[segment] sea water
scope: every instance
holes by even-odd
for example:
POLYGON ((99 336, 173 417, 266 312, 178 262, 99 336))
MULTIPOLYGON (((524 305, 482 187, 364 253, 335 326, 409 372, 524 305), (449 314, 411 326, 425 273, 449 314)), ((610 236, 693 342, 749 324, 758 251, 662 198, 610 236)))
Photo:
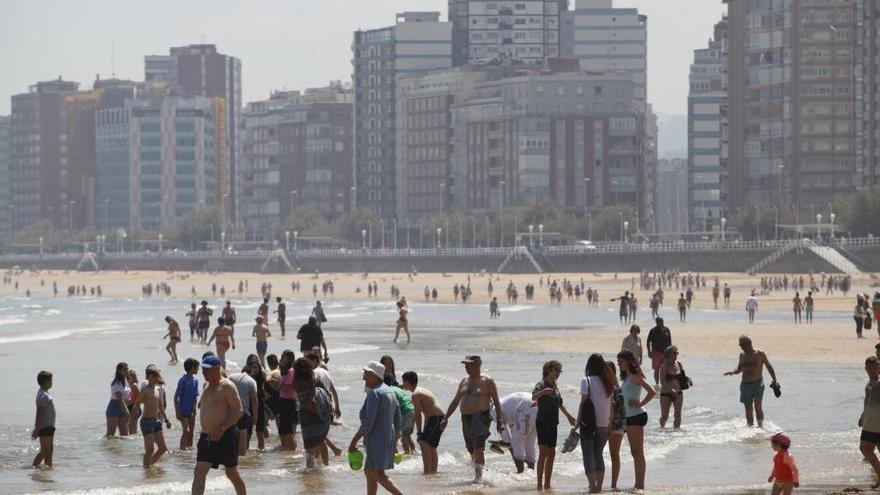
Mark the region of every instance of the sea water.
MULTIPOLYGON (((126 361, 142 380, 145 366, 155 362, 162 370, 171 394, 187 357, 200 357, 207 347, 190 342, 185 316, 189 299, 47 299, 1 298, 0 303, 0 362, 3 366, 0 436, 0 492, 7 494, 33 493, 72 494, 188 494, 196 454, 173 452, 148 471, 141 468, 142 436, 104 438, 105 412, 116 362, 126 361), (28 436, 34 421, 35 373, 42 369, 53 371, 57 426, 53 470, 29 469, 39 445, 28 436), (181 365, 169 366, 163 339, 166 314, 183 323, 183 342, 177 347, 181 365)), ((858 421, 865 382, 861 355, 844 365, 773 361, 783 385, 782 400, 765 393, 766 422, 763 430, 746 427, 739 402, 739 377, 725 378, 722 373, 736 366, 738 349, 732 347, 729 359, 690 358, 684 348, 680 358, 696 385, 685 393, 683 427, 679 430, 658 428, 659 400, 648 406, 650 421, 646 430, 647 484, 651 493, 767 493, 772 454, 767 437, 779 429, 790 433, 802 475, 803 493, 850 485, 869 485, 871 476, 858 451, 858 421)), ((407 369, 419 372, 421 384, 435 392, 445 408, 464 372, 461 357, 476 353, 483 357, 484 371, 496 379, 501 395, 531 390, 541 376, 541 365, 550 358, 562 361, 565 370, 559 382, 567 407, 576 412, 579 384, 587 356, 563 349, 553 352, 508 352, 486 342, 530 337, 539 331, 561 335, 626 331, 618 324, 616 310, 586 307, 585 303, 550 307, 525 304, 502 307, 502 319, 490 321, 486 305, 411 304, 412 345, 392 345, 396 309, 391 301, 329 301, 324 302, 328 320, 324 328, 331 359, 329 365, 341 399, 344 426, 331 428, 330 438, 345 450, 358 425, 357 416, 363 398, 362 365, 387 353, 395 358, 398 377, 407 369)), ((441 440, 438 477, 423 478, 420 457, 408 457, 390 474, 404 493, 439 494, 526 493, 534 490, 534 473, 517 474, 509 456, 488 452, 484 485, 470 485, 473 476, 456 414, 441 440)), ((306 469, 302 453, 280 452, 272 425, 268 451, 252 452, 240 459, 240 469, 250 493, 364 493, 363 474, 349 470, 344 458, 332 458, 329 468, 306 469)), ((579 449, 569 454, 557 453, 553 493, 585 493, 586 483, 579 449)), ((238 311, 237 348, 227 355, 232 371, 255 349, 249 323, 259 304, 254 300, 231 300, 238 311)), ((274 323, 268 352, 279 354, 284 348, 299 349, 296 333, 312 306, 289 300, 287 338, 283 341, 274 323)), ((696 310, 688 319, 726 324, 744 319, 742 311, 696 310)), ((209 473, 208 493, 231 493, 231 487, 220 470, 209 473)), ((620 488, 633 487, 633 465, 624 441, 620 488)), ((761 311, 758 326, 789 320, 789 312, 761 311)), ((177 421, 164 435, 169 448, 176 452, 180 431, 177 421)), ((849 322, 847 313, 817 314, 817 320, 849 322)), ((642 328, 649 328, 648 311, 641 311, 642 328)), ((611 480, 606 451, 606 488, 611 480)), ((568 428, 560 424, 560 447, 568 428)), ((211 299, 218 309, 224 301, 211 299)))

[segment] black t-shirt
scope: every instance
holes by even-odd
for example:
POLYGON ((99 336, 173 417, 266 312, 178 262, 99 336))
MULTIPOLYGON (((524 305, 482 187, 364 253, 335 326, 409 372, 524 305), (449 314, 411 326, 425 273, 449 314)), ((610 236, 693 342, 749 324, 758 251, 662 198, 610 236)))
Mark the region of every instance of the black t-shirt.
POLYGON ((320 346, 323 339, 323 334, 321 328, 316 325, 305 324, 300 328, 299 332, 301 339, 301 343, 300 348, 301 352, 310 351, 312 348, 320 346))
POLYGON ((537 393, 546 388, 553 388, 555 392, 551 395, 546 395, 541 397, 537 400, 538 406, 536 421, 548 425, 558 425, 560 408, 563 403, 563 400, 557 388, 550 383, 543 381, 537 383, 533 393, 537 393))
POLYGON ((672 345, 671 334, 667 327, 655 327, 650 330, 647 338, 647 342, 653 352, 662 352, 672 345))

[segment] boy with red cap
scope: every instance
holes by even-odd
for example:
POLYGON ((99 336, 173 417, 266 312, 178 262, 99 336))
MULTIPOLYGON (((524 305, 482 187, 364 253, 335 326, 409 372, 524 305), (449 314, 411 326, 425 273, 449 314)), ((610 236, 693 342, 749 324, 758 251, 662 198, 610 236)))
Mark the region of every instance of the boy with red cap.
POLYGON ((773 459, 773 470, 767 481, 773 483, 772 491, 772 495, 790 495, 795 488, 799 487, 799 474, 795 459, 788 453, 791 443, 790 437, 781 431, 770 438, 772 448, 776 453, 773 459))

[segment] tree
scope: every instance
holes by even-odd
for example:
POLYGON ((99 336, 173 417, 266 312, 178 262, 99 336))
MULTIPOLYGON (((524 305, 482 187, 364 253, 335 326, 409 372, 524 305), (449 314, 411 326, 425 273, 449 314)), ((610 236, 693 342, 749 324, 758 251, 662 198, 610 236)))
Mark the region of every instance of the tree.
POLYGON ((362 230, 369 230, 372 228, 374 235, 378 231, 380 223, 380 218, 377 214, 370 210, 362 209, 356 209, 341 217, 336 223, 337 227, 336 234, 339 238, 358 243, 362 242, 362 230))
POLYGON ((163 233, 163 235, 167 240, 170 236, 176 239, 178 243, 190 250, 200 247, 199 244, 210 241, 212 236, 212 230, 214 235, 214 241, 218 240, 222 229, 222 225, 220 211, 215 208, 206 208, 191 211, 183 218, 179 221, 175 232, 163 233))

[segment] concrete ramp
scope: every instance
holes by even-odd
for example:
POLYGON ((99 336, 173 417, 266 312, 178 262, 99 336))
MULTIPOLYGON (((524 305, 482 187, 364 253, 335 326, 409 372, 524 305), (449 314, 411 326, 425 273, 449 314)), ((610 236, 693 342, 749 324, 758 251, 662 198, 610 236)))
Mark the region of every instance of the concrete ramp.
POLYGON ((513 260, 518 260, 521 258, 526 258, 529 262, 531 266, 535 268, 536 272, 540 274, 545 272, 540 265, 525 246, 521 246, 510 253, 502 262, 496 270, 496 273, 503 273, 504 268, 513 260))
POLYGON ((862 271, 852 262, 846 258, 835 249, 833 247, 817 245, 811 241, 808 249, 844 273, 854 277, 862 274, 862 271))

